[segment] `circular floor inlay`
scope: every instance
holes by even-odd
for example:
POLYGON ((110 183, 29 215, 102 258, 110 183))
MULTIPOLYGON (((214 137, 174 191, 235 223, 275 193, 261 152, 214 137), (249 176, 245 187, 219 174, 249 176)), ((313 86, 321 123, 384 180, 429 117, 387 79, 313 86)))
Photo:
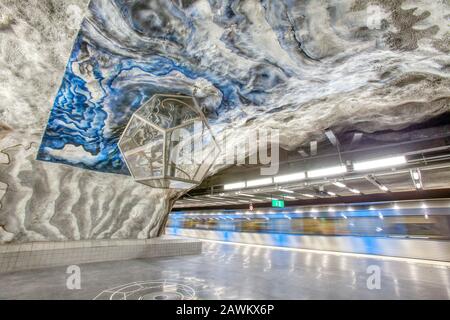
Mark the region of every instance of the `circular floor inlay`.
POLYGON ((142 281, 130 283, 104 290, 93 299, 97 300, 190 300, 195 297, 195 293, 194 289, 186 285, 169 280, 158 280, 154 281, 142 281))

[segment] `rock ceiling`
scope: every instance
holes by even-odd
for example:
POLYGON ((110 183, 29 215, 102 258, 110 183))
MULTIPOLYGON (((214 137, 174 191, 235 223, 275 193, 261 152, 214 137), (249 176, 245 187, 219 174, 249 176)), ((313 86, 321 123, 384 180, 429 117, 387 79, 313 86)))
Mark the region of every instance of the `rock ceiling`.
MULTIPOLYGON (((181 93, 193 95, 199 99, 213 129, 219 134, 226 133, 238 140, 242 136, 237 129, 267 126, 281 130, 282 145, 293 148, 327 128, 354 129, 370 132, 387 129, 401 129, 413 123, 421 122, 449 111, 449 21, 450 7, 448 1, 403 1, 399 0, 359 1, 257 1, 253 0, 239 1, 155 1, 92 0, 73 47, 61 86, 57 93, 37 159, 68 164, 105 172, 128 173, 117 147, 117 141, 132 113, 155 93, 181 93)), ((20 120, 7 125, 15 127, 25 125, 20 120)))

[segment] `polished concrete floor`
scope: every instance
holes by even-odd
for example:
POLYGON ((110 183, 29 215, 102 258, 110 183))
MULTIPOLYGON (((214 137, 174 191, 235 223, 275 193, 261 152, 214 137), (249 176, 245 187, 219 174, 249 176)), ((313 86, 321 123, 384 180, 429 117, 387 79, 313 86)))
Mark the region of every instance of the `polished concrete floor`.
POLYGON ((81 289, 67 289, 67 282, 73 286, 73 275, 67 274, 67 267, 58 267, 0 274, 0 299, 178 299, 182 298, 187 299, 450 299, 450 269, 448 265, 409 261, 392 261, 383 259, 302 251, 293 251, 241 245, 204 242, 203 255, 86 264, 80 266, 81 289), (367 287, 369 276, 369 284, 380 287, 371 290, 367 287), (380 277, 377 283, 376 274, 372 270, 379 270, 380 277))

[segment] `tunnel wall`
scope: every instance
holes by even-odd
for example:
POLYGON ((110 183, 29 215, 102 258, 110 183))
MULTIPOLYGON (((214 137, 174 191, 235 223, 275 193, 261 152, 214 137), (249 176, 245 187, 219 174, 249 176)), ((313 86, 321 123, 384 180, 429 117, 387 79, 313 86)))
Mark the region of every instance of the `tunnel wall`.
POLYGON ((23 137, 12 134, 0 141, 0 184, 2 189, 0 195, 0 243, 11 242, 49 241, 91 239, 144 239, 158 236, 169 210, 171 193, 160 189, 153 189, 137 183, 130 177, 121 175, 100 173, 61 165, 47 163, 35 160, 37 145, 32 136, 23 137))
MULTIPOLYGON (((0 243, 20 243, 36 241, 56 241, 90 239, 143 239, 158 236, 165 222, 171 195, 163 191, 154 190, 136 183, 128 176, 89 171, 63 165, 42 162, 35 159, 51 106, 62 80, 65 68, 82 20, 87 11, 89 0, 47 0, 11 1, 0 0, 2 9, 0 35, 1 86, 0 91, 0 243)), ((72 152, 78 150, 74 145, 72 152)))

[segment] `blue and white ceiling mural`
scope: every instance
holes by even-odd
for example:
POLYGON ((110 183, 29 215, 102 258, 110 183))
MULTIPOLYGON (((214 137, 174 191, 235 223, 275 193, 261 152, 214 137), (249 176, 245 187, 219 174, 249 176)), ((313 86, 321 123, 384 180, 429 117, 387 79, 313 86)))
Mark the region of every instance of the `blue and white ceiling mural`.
POLYGON ((248 127, 264 124, 280 129, 288 147, 295 147, 316 131, 332 126, 344 126, 369 131, 399 128, 449 111, 448 102, 449 29, 448 22, 449 8, 445 1, 391 1, 279 0, 211 1, 127 0, 91 0, 88 16, 83 21, 52 109, 37 157, 42 160, 66 164, 104 172, 129 174, 117 146, 118 140, 133 112, 156 93, 177 93, 197 96, 213 129, 248 127))

